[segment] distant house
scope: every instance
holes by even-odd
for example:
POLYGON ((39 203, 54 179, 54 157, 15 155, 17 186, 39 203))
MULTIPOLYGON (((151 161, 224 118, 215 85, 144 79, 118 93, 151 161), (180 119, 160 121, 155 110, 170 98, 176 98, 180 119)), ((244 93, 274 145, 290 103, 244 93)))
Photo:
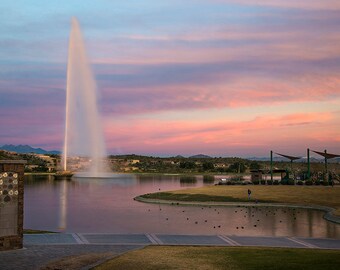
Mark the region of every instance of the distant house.
POLYGON ((127 172, 132 171, 138 171, 139 169, 140 168, 136 167, 130 166, 132 167, 125 167, 124 166, 123 171, 127 172))
POLYGON ((166 164, 170 165, 174 165, 177 163, 175 161, 169 160, 164 160, 163 163, 166 164))
POLYGON ((41 154, 33 154, 36 156, 45 161, 49 172, 51 172, 56 171, 57 167, 57 159, 55 158, 53 158, 47 155, 41 154))
POLYGON ((215 163, 214 166, 216 168, 224 168, 228 167, 228 165, 224 163, 215 163))
POLYGON ((25 168, 29 170, 34 170, 40 166, 38 165, 25 165, 25 168))

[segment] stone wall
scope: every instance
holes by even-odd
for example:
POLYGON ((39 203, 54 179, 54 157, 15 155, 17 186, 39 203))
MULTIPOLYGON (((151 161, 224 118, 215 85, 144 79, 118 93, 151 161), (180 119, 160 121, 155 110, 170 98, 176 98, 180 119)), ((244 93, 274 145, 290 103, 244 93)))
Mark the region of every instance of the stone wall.
POLYGON ((9 160, 0 160, 0 251, 23 248, 23 221, 24 187, 24 165, 27 161, 9 160))

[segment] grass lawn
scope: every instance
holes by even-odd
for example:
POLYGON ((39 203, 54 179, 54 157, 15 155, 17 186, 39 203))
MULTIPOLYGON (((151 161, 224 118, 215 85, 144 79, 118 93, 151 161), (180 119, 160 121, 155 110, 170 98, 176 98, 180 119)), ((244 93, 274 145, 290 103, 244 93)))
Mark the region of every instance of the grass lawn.
POLYGON ((149 270, 170 269, 193 269, 198 270, 203 269, 207 270, 230 269, 234 270, 249 269, 260 269, 283 270, 292 269, 301 270, 306 269, 310 270, 323 269, 331 270, 339 269, 340 261, 340 251, 334 250, 291 249, 283 248, 263 248, 241 247, 208 247, 149 246, 148 247, 121 255, 93 269, 97 270, 120 269, 128 270, 137 269, 149 270))
POLYGON ((262 185, 254 186, 235 186, 219 185, 217 186, 211 186, 167 192, 162 192, 143 195, 142 197, 146 198, 181 201, 200 201, 205 202, 209 201, 226 202, 248 202, 248 197, 247 190, 251 189, 252 193, 251 195, 252 201, 258 200, 260 202, 268 202, 285 203, 303 205, 317 205, 331 207, 336 209, 335 215, 340 216, 340 187, 307 186, 266 186, 262 185))

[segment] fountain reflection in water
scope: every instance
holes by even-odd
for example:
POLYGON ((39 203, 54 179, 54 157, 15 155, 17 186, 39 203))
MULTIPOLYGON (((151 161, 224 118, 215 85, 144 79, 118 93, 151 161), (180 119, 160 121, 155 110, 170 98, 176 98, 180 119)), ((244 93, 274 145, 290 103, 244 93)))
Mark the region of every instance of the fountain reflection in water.
POLYGON ((76 176, 93 177, 108 177, 111 175, 108 170, 108 166, 106 166, 106 152, 102 127, 97 106, 97 92, 96 83, 87 58, 85 47, 79 24, 76 18, 72 18, 72 24, 69 43, 69 49, 67 75, 66 104, 65 136, 63 158, 63 170, 68 171, 68 158, 77 156, 86 157, 91 160, 89 168, 86 169, 86 173, 79 174, 76 176))
POLYGON ((66 230, 67 226, 67 183, 68 182, 65 181, 61 182, 59 201, 60 206, 59 213, 59 224, 58 229, 59 231, 63 231, 66 230))

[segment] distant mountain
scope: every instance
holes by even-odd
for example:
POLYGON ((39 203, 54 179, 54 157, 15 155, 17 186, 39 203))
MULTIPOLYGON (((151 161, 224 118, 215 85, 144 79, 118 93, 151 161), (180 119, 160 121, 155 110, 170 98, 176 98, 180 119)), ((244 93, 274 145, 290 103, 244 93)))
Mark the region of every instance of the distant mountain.
POLYGON ((250 157, 246 158, 246 159, 254 161, 270 161, 270 158, 266 157, 250 157))
MULTIPOLYGON (((324 160, 325 159, 321 158, 310 157, 310 162, 313 163, 317 163, 324 162, 324 160)), ((303 157, 298 161, 303 162, 308 162, 308 161, 307 157, 303 157)))
POLYGON ((335 158, 334 160, 339 163, 340 163, 340 158, 335 158))
POLYGON ((41 148, 34 148, 28 145, 15 145, 9 144, 11 145, 4 145, 0 147, 0 150, 2 150, 19 153, 27 153, 46 154, 61 154, 61 152, 59 151, 53 150, 55 151, 48 151, 41 148))
MULTIPOLYGON (((248 157, 250 158, 246 158, 246 159, 254 161, 270 161, 270 157, 248 157)), ((279 162, 280 161, 290 161, 286 158, 282 157, 273 157, 273 161, 279 162)))
POLYGON ((201 159, 206 158, 213 158, 207 155, 202 154, 198 154, 198 155, 191 156, 188 158, 203 158, 201 159))

